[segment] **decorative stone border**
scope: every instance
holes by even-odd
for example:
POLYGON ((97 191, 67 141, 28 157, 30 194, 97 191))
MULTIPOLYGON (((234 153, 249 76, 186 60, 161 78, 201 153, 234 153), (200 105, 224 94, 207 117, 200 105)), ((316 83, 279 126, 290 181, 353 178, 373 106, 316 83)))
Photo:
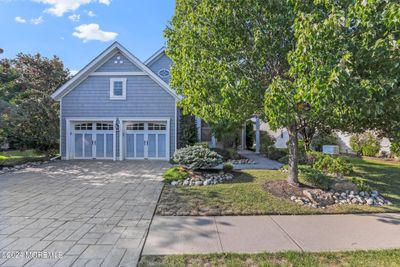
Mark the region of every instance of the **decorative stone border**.
POLYGON ((234 179, 234 175, 230 173, 218 172, 220 173, 204 173, 200 175, 195 175, 186 179, 182 181, 172 181, 171 184, 173 186, 202 186, 213 185, 234 179))
POLYGON ((363 191, 351 191, 347 190, 343 192, 335 191, 325 191, 318 189, 309 189, 307 190, 303 190, 303 195, 305 195, 301 197, 295 196, 291 196, 290 200, 298 204, 303 206, 307 206, 315 208, 325 208, 326 206, 338 204, 339 205, 351 204, 358 205, 379 206, 388 205, 392 205, 392 203, 379 194, 379 192, 375 190, 371 192, 363 191))
POLYGON ((54 157, 49 160, 38 161, 23 163, 25 164, 16 165, 12 167, 4 167, 0 169, 0 175, 7 173, 13 172, 19 170, 31 167, 34 167, 51 162, 56 160, 60 158, 61 157, 58 156, 54 157))

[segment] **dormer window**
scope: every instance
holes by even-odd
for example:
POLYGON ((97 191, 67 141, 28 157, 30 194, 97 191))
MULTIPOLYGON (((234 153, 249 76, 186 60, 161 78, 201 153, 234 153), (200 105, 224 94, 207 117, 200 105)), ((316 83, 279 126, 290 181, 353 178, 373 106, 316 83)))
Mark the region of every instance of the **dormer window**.
POLYGON ((159 69, 158 75, 162 78, 166 78, 170 77, 170 74, 169 70, 165 69, 161 69, 160 71, 159 69))
POLYGON ((126 98, 126 83, 127 79, 125 78, 111 78, 110 81, 110 99, 113 100, 125 100, 126 98))

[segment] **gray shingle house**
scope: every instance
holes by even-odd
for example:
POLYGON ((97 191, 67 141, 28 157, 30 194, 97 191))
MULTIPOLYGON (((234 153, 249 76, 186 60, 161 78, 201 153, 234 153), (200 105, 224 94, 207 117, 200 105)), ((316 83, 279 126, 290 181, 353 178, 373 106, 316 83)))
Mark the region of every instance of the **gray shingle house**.
POLYGON ((169 87, 169 69, 171 61, 165 54, 163 48, 156 52, 153 56, 143 63, 120 44, 115 42, 92 61, 52 95, 53 99, 60 101, 60 148, 62 159, 110 159, 114 160, 137 159, 169 159, 177 148, 177 119, 178 113, 176 102, 180 97, 169 87))

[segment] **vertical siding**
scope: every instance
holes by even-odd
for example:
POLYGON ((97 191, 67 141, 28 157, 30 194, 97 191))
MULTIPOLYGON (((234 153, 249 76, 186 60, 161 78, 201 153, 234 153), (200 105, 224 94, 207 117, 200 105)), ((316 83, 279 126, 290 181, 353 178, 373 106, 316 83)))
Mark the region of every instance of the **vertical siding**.
POLYGON ((115 54, 111 59, 106 62, 95 71, 96 72, 132 72, 141 71, 140 69, 124 56, 120 53, 115 54), (117 58, 120 57, 120 59, 117 58))
MULTIPOLYGON (((162 69, 170 70, 170 67, 172 63, 171 59, 166 55, 164 53, 162 56, 158 58, 158 59, 148 66, 153 72, 159 76, 158 72, 162 69)), ((169 83, 170 79, 170 77, 163 78, 161 77, 166 83, 169 83)))
MULTIPOLYGON (((170 118, 170 155, 173 156, 175 145, 175 99, 151 79, 147 76, 127 76, 127 96, 126 100, 110 100, 110 84, 109 79, 114 76, 90 76, 62 99, 62 156, 66 157, 66 118, 71 117, 150 117, 166 117, 170 118)), ((119 157, 119 137, 117 134, 117 157, 119 157)))

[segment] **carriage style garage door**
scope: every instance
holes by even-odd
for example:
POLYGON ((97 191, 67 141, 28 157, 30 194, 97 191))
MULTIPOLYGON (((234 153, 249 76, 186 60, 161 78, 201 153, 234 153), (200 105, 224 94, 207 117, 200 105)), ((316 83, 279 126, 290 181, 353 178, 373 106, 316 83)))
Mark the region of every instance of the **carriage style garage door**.
POLYGON ((72 128, 72 136, 73 136, 71 145, 73 149, 71 151, 74 159, 113 159, 114 155, 114 129, 113 122, 112 121, 108 122, 77 122, 73 123, 72 128))
POLYGON ((125 159, 168 159, 168 153, 167 149, 168 145, 168 123, 163 121, 143 122, 145 121, 127 121, 124 125, 124 130, 123 151, 125 159))

